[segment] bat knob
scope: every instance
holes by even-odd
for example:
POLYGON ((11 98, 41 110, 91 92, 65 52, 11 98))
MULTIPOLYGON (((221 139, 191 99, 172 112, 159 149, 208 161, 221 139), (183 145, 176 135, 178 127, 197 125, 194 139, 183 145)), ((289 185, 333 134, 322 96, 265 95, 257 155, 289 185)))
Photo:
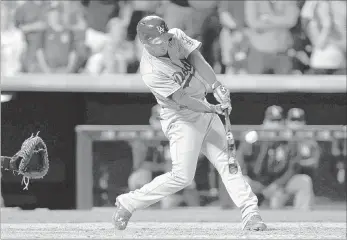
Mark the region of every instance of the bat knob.
POLYGON ((234 138, 232 133, 230 132, 229 131, 226 135, 227 140, 233 140, 234 138))
POLYGON ((236 174, 238 171, 238 166, 236 162, 234 163, 230 163, 229 166, 229 170, 230 174, 236 174))
POLYGON ((236 174, 238 171, 238 164, 234 156, 230 156, 228 165, 229 169, 229 172, 232 174, 236 174))

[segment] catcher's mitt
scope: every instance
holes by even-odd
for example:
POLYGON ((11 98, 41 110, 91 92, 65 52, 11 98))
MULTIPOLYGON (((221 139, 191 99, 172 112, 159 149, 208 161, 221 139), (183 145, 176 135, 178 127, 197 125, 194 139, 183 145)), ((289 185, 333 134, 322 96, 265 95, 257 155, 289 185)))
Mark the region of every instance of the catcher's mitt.
POLYGON ((24 141, 22 145, 20 150, 12 157, 1 157, 2 167, 6 170, 10 170, 16 172, 20 175, 23 175, 22 183, 26 184, 24 188, 26 190, 28 189, 29 181, 30 179, 34 179, 43 178, 47 174, 49 167, 48 153, 46 145, 40 136, 39 138, 38 133, 35 136, 33 135, 24 141))

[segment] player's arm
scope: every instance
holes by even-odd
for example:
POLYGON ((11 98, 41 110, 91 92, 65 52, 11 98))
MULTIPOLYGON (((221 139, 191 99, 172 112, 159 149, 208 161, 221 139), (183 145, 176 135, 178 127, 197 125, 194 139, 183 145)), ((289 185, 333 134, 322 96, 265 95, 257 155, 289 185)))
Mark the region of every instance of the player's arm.
POLYGON ((216 75, 214 71, 208 62, 207 62, 198 49, 194 49, 189 55, 188 58, 189 62, 193 65, 196 70, 204 79, 209 85, 213 91, 213 93, 216 99, 221 103, 230 102, 230 94, 229 90, 218 81, 216 75))
POLYGON ((198 112, 206 112, 222 114, 222 110, 224 109, 221 109, 220 105, 214 105, 210 104, 207 102, 199 99, 193 98, 185 93, 181 88, 168 97, 170 98, 177 103, 182 106, 184 106, 193 111, 198 112), (219 107, 218 109, 216 108, 219 107))
POLYGON ((327 42, 328 37, 330 33, 332 22, 327 9, 329 9, 328 3, 324 2, 325 1, 319 2, 317 6, 312 6, 312 2, 307 1, 304 5, 301 13, 301 17, 304 23, 306 33, 313 45, 319 48, 323 48, 327 42), (321 26, 318 26, 317 22, 313 20, 312 11, 317 12, 317 14, 321 20, 320 23, 321 26), (313 8, 317 10, 313 10, 311 9, 313 8))
POLYGON ((230 106, 230 93, 227 88, 218 81, 216 76, 211 66, 207 62, 200 52, 198 51, 201 46, 201 42, 191 38, 185 34, 182 30, 177 29, 176 32, 177 36, 180 41, 180 45, 184 52, 186 58, 194 67, 200 76, 209 84, 213 91, 215 97, 219 102, 224 104, 229 103, 230 106))
POLYGON ((36 51, 36 57, 40 70, 44 73, 51 73, 52 71, 49 66, 45 58, 44 47, 44 38, 45 34, 44 32, 39 40, 38 46, 39 46, 37 50, 36 51))
POLYGON ((198 49, 194 49, 189 55, 188 58, 189 62, 193 65, 196 70, 204 79, 210 86, 212 88, 213 88, 213 84, 215 84, 220 81, 218 81, 216 75, 214 71, 208 62, 207 62, 198 49))
POLYGON ((70 44, 71 48, 68 59, 68 63, 66 68, 66 72, 69 73, 73 73, 76 69, 77 71, 76 67, 78 63, 78 62, 77 47, 78 43, 75 36, 76 33, 70 32, 71 36, 71 40, 72 39, 70 44))
POLYGON ((18 28, 26 34, 32 32, 43 31, 47 25, 43 19, 39 19, 35 21, 30 23, 26 23, 25 18, 25 14, 26 16, 25 10, 22 5, 16 9, 14 16, 15 23, 14 21, 15 27, 17 27, 18 28))
POLYGON ((205 101, 199 99, 193 98, 188 95, 182 90, 181 86, 172 79, 164 76, 159 76, 155 74, 147 74, 141 77, 147 86, 151 89, 151 91, 156 93, 165 98, 171 99, 180 105, 185 107, 193 111, 198 112, 205 112, 222 114, 224 109, 228 108, 221 105, 223 104, 217 105, 212 105, 205 101))

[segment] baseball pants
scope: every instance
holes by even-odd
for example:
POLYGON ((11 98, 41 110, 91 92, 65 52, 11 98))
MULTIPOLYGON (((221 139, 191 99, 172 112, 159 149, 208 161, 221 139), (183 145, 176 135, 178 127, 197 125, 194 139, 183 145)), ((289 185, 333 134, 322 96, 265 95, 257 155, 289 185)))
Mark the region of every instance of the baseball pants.
POLYGON ((139 189, 119 196, 118 199, 123 206, 132 212, 138 209, 143 209, 184 188, 192 183, 195 173, 199 153, 201 152, 205 155, 218 171, 225 186, 231 198, 237 207, 241 210, 242 218, 244 219, 258 212, 258 199, 252 191, 250 186, 243 177, 240 167, 238 173, 234 174, 229 173, 228 163, 226 135, 223 124, 218 115, 209 113, 201 113, 194 122, 176 121, 169 125, 167 129, 162 128, 170 143, 170 149, 172 161, 172 169, 171 171, 157 177, 150 182, 139 189))

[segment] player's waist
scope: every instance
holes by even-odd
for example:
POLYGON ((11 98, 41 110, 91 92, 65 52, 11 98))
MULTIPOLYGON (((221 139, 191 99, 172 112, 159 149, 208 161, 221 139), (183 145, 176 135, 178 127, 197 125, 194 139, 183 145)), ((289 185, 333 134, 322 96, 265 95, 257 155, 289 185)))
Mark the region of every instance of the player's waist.
MULTIPOLYGON (((171 110, 180 111, 189 110, 186 106, 180 105, 176 103, 177 104, 170 104, 162 103, 164 104, 159 104, 164 111, 167 110, 171 110)), ((207 102, 207 100, 205 96, 201 97, 192 97, 206 102, 207 102)))

